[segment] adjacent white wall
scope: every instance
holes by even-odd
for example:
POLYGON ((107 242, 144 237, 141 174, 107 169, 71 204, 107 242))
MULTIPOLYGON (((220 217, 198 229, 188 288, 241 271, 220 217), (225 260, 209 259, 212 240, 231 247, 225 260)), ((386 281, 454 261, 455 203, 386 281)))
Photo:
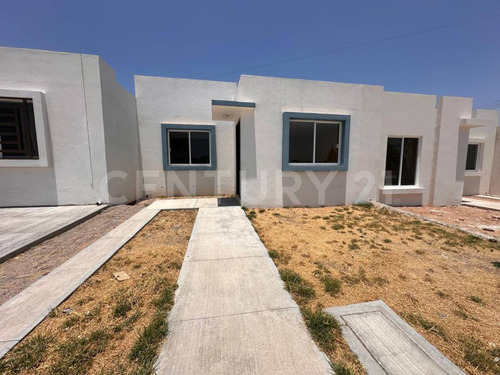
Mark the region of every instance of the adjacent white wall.
POLYGON ((100 200, 106 200, 92 183, 104 169, 104 134, 93 126, 92 117, 96 117, 100 107, 93 106, 86 100, 93 95, 99 85, 98 74, 98 58, 94 56, 9 48, 0 48, 0 88, 4 89, 40 91, 44 93, 49 127, 52 161, 47 167, 22 168, 0 167, 0 206, 18 206, 93 203, 100 200), (84 83, 82 71, 86 71, 88 80, 84 83), (92 153, 94 163, 91 168, 89 156, 92 153), (96 147, 89 150, 89 142, 96 147), (87 95, 83 92, 85 83, 87 95), (87 127, 87 117, 90 121, 87 127))
MULTIPOLYGON (((123 162, 132 163, 124 169, 128 171, 138 166, 137 157, 138 152, 134 150, 134 139, 129 136, 134 131, 126 130, 124 143, 131 148, 127 151, 117 151, 119 145, 113 138, 124 129, 113 129, 118 122, 125 124, 124 128, 129 129, 136 127, 135 108, 132 95, 123 93, 123 89, 118 87, 110 70, 97 56, 23 49, 0 47, 0 90, 25 90, 42 92, 45 101, 48 132, 46 136, 49 159, 48 166, 30 167, 17 167, 5 166, 5 159, 0 167, 0 206, 32 206, 86 204, 93 204, 99 201, 106 203, 110 202, 107 177, 108 166, 111 169, 122 166, 114 161, 130 151, 130 159, 124 158, 123 162), (105 135, 105 121, 109 125, 105 135), (103 111, 103 102, 107 108, 103 111), (106 153, 106 146, 111 147, 106 153)), ((127 186, 117 187, 112 180, 113 189, 126 195, 128 200, 134 195, 127 186)))
POLYGON ((144 178, 144 191, 147 196, 186 195, 231 195, 235 193, 235 127, 233 122, 220 122, 212 120, 212 99, 227 100, 233 99, 237 83, 155 77, 135 76, 135 81, 141 155, 144 178), (217 171, 163 171, 161 128, 161 123, 167 123, 193 125, 216 125, 216 134, 217 171))
POLYGON ((477 167, 478 171, 465 171, 464 186, 464 195, 490 194, 490 182, 492 175, 492 170, 494 167, 493 160, 495 148, 495 140, 498 124, 498 111, 476 109, 472 111, 472 118, 481 120, 488 125, 470 129, 468 144, 479 144, 477 167))
POLYGON ((466 98, 443 97, 439 98, 437 110, 437 130, 434 165, 434 170, 432 179, 431 202, 436 205, 455 205, 460 204, 463 192, 467 146, 469 130, 470 129, 460 126, 461 119, 467 119, 471 117, 472 105, 472 99, 466 98))
POLYGON ((106 162, 107 174, 105 179, 101 179, 100 186, 107 184, 109 195, 109 203, 117 204, 135 201, 143 196, 140 169, 139 135, 137 121, 137 114, 135 98, 126 90, 116 82, 114 71, 101 59, 99 60, 102 95, 103 121, 104 129, 106 162))
MULTIPOLYGON (((492 170, 490 184, 490 194, 500 196, 500 127, 497 127, 496 129, 494 154, 492 164, 492 170)), ((498 111, 497 114, 498 117, 498 111)))

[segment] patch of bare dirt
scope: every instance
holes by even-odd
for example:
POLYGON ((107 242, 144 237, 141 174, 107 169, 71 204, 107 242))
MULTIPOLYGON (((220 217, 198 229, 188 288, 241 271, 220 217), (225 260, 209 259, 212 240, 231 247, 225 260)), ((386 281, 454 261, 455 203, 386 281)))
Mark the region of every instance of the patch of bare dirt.
POLYGON ((397 207, 403 210, 421 215, 425 217, 441 221, 461 227, 470 230, 496 237, 500 237, 500 212, 498 211, 489 210, 465 206, 432 206, 413 207, 397 207))
MULTIPOLYGON (((386 210, 380 210, 370 207, 347 206, 342 207, 271 209, 254 211, 252 223, 280 270, 289 269, 299 274, 316 294, 305 302, 311 309, 346 305, 382 299, 420 333, 450 359, 471 374, 499 374, 500 368, 493 360, 500 352, 500 303, 500 245, 471 236, 457 230, 424 222, 386 210), (326 293, 326 280, 340 284, 339 292, 326 293)), ((330 356, 333 362, 346 361, 354 373, 361 373, 354 362, 348 360, 349 354, 344 346, 330 356)), ((451 221, 453 216, 460 222, 460 218, 471 220, 471 208, 444 209, 451 221)), ((498 220, 490 216, 496 215, 483 210, 474 210, 478 220, 498 220)))
POLYGON ((0 304, 22 291, 28 286, 54 269, 80 251, 140 211, 143 207, 123 205, 110 207, 79 225, 55 237, 49 239, 35 246, 21 254, 0 264, 0 304))

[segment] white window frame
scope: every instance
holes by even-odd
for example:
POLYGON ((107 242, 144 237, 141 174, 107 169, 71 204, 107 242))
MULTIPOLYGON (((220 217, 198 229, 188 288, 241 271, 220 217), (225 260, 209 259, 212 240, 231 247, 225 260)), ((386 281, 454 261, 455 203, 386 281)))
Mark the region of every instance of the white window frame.
POLYGON ((35 129, 37 140, 38 154, 38 159, 0 159, 0 168, 7 167, 48 167, 50 163, 52 156, 50 149, 48 125, 48 119, 44 94, 39 91, 15 90, 0 89, 0 97, 13 98, 18 98, 31 99, 33 102, 33 107, 35 122, 35 129))
MULTIPOLYGON (((400 138, 402 141, 400 157, 399 166, 398 185, 385 185, 385 175, 386 171, 384 171, 384 187, 391 188, 414 188, 419 186, 419 176, 421 144, 421 137, 415 136, 387 136, 387 142, 391 138, 400 138), (415 185, 401 185, 402 171, 403 164, 404 146, 404 142, 405 138, 413 138, 418 139, 418 144, 416 165, 415 172, 415 185)), ((387 147, 386 149, 386 160, 387 158, 387 147)), ((387 160, 384 162, 387 163, 387 160)))
MULTIPOLYGON (((291 119, 290 122, 290 128, 293 121, 294 122, 302 122, 313 123, 314 128, 313 133, 313 161, 310 163, 297 163, 289 162, 289 165, 298 166, 309 166, 313 165, 324 166, 335 166, 340 165, 341 154, 342 140, 342 122, 338 121, 330 121, 299 119, 291 119), (315 159, 316 157, 315 152, 316 154, 316 141, 317 143, 316 134, 316 124, 321 123, 333 125, 337 125, 339 130, 338 135, 337 146, 338 162, 334 163, 316 163, 315 159)), ((290 157, 290 155, 287 156, 290 157)))
POLYGON ((184 130, 180 129, 168 129, 167 134, 169 156, 168 161, 170 166, 177 167, 201 166, 208 167, 212 167, 212 159, 211 155, 212 147, 211 132, 208 130, 194 130, 188 129, 184 130), (171 153, 170 138, 170 132, 176 132, 189 133, 188 136, 189 160, 189 164, 182 164, 172 163, 171 153), (207 164, 192 163, 191 161, 192 157, 191 152, 191 132, 199 132, 208 133, 209 137, 208 136, 209 142, 209 163, 207 164))
MULTIPOLYGON (((480 157, 481 153, 482 143, 476 142, 469 142, 467 145, 467 149, 466 158, 467 160, 468 146, 471 145, 477 145, 476 157, 475 162, 475 168, 473 169, 467 169, 465 165, 465 172, 471 173, 475 172, 479 172, 481 171, 480 164, 480 157)), ((467 161, 466 159, 466 163, 467 165, 467 161)))

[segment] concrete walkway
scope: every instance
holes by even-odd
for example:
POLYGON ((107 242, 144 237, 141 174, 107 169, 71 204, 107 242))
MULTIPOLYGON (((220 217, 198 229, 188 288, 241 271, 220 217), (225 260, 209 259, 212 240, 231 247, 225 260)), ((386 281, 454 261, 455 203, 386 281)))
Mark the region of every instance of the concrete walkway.
POLYGON ((51 309, 56 307, 75 291, 78 287, 110 258, 159 212, 159 210, 149 209, 143 209, 126 221, 61 265, 0 306, 0 359, 33 329, 50 313, 51 309))
POLYGON ((310 337, 302 320, 298 306, 284 289, 279 275, 264 246, 240 207, 221 207, 217 208, 201 208, 198 213, 179 278, 175 304, 169 317, 170 330, 157 363, 159 374, 267 374, 329 374, 329 366, 325 355, 320 352, 310 337))
POLYGON ((477 199, 470 197, 463 197, 462 200, 462 205, 467 206, 497 211, 500 211, 500 200, 488 199, 477 199))
POLYGON ((98 213, 106 207, 106 205, 97 206, 95 205, 87 206, 70 206, 48 207, 6 208, 0 208, 0 262, 6 260, 51 237, 59 234, 77 225, 98 213))
POLYGON ((218 207, 218 198, 186 198, 184 199, 160 199, 155 201, 145 208, 147 209, 160 210, 172 210, 191 209, 195 209, 207 207, 218 207))

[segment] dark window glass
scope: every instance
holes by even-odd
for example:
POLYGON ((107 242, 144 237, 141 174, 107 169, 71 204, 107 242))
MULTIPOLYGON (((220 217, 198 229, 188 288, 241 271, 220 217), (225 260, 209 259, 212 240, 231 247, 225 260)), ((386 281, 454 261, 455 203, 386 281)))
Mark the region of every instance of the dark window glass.
POLYGON ((0 159, 38 159, 38 152, 32 99, 0 98, 0 159))
POLYGON ((477 159, 479 146, 476 144, 470 144, 468 145, 466 162, 466 167, 465 169, 469 171, 475 171, 477 168, 477 159))
POLYGON ((316 139, 315 162, 318 163, 338 163, 339 159, 338 157, 339 147, 339 124, 316 123, 316 139))
POLYGON ((416 181, 417 160, 418 156, 418 138, 404 138, 403 158, 402 162, 401 181, 401 185, 415 185, 416 181))
POLYGON ((392 185, 398 185, 399 180, 400 164, 401 157, 402 139, 400 138, 388 138, 386 158, 385 177, 385 185, 389 186, 392 185))
POLYGON ((169 131, 169 137, 170 159, 170 164, 189 164, 189 133, 181 131, 169 131))
POLYGON ((314 131, 314 122, 307 122, 291 121, 289 131, 290 131, 289 142, 289 163, 313 163, 314 131))
POLYGON ((193 131, 190 133, 191 141, 191 164, 210 164, 210 149, 209 132, 197 132, 193 131))

